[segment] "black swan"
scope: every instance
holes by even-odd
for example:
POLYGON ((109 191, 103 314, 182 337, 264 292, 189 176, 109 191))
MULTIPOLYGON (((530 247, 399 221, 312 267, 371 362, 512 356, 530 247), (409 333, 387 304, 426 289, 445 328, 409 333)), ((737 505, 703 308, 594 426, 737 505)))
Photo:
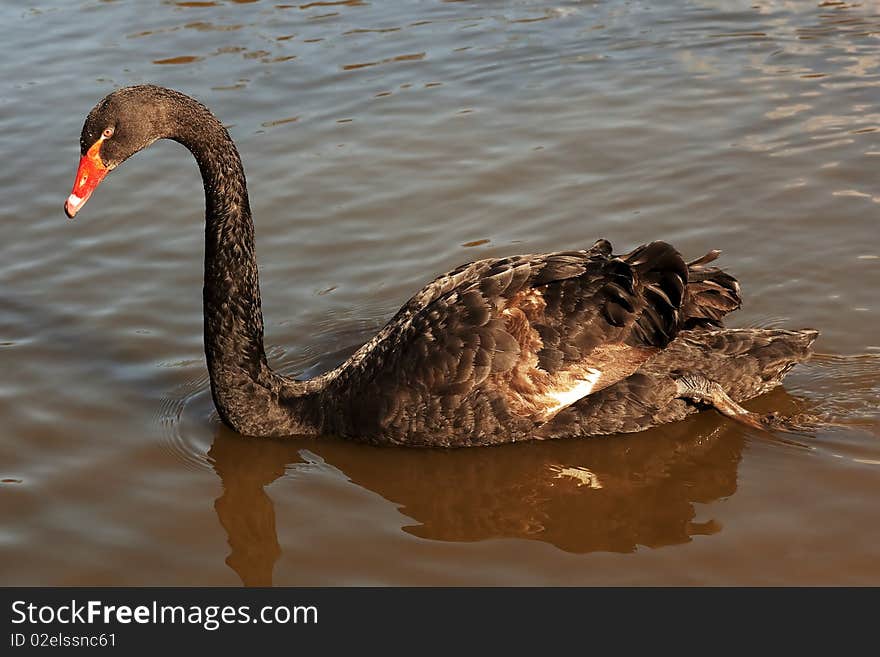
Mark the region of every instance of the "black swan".
POLYGON ((639 431, 711 406, 732 418, 755 427, 773 426, 773 421, 747 411, 738 404, 778 386, 789 369, 809 356, 816 330, 725 329, 721 317, 741 306, 740 286, 734 277, 708 264, 718 256, 717 250, 689 263, 665 242, 653 242, 616 256, 609 241, 599 240, 588 249, 475 261, 440 276, 409 300, 381 331, 339 367, 305 382, 282 376, 269 368, 263 347, 263 326, 252 222, 243 168, 236 148, 226 129, 205 106, 180 92, 146 84, 116 90, 99 102, 85 120, 80 139, 82 159, 64 212, 72 219, 108 172, 159 138, 176 140, 192 152, 200 168, 206 197, 206 236, 204 294, 204 340, 213 399, 222 420, 235 431, 251 436, 332 435, 383 444, 451 447, 639 431))

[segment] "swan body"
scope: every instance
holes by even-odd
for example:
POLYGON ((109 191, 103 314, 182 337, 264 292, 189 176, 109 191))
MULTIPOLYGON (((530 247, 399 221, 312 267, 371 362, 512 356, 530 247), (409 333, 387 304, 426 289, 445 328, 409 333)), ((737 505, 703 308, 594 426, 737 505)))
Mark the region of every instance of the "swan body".
POLYGON ((270 369, 263 349, 263 326, 252 222, 243 167, 228 132, 206 107, 182 93, 150 84, 120 89, 108 95, 89 114, 82 129, 80 168, 65 210, 72 219, 107 173, 135 153, 162 137, 179 141, 193 153, 202 173, 206 202, 204 313, 205 349, 214 402, 223 421, 239 433, 256 436, 331 434, 376 443, 427 446, 463 446, 636 431, 681 418, 709 404, 734 418, 760 427, 760 422, 737 404, 776 387, 790 368, 807 357, 817 333, 811 330, 725 329, 721 318, 741 305, 737 279, 709 264, 719 255, 714 251, 688 264, 670 244, 655 242, 615 255, 609 242, 601 239, 587 249, 474 261, 439 277, 413 296, 377 335, 337 368, 305 382, 283 376, 270 369))

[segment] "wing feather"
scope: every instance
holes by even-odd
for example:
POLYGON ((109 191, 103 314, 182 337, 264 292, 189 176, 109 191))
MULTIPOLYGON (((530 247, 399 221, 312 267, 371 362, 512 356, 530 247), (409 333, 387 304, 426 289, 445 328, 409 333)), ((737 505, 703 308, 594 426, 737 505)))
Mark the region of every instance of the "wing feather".
POLYGON ((663 242, 652 242, 623 255, 613 255, 610 243, 602 239, 589 250, 476 261, 433 280, 395 315, 377 336, 334 373, 341 390, 350 391, 349 401, 368 410, 355 418, 362 422, 379 421, 382 430, 403 436, 442 428, 470 435, 493 428, 541 424, 575 401, 628 377, 657 352, 665 348, 688 321, 715 320, 738 301, 738 285, 733 278, 707 265, 711 255, 687 265, 676 250, 663 242), (691 293, 689 276, 697 286, 691 293), (381 408, 377 421, 371 414, 381 408))

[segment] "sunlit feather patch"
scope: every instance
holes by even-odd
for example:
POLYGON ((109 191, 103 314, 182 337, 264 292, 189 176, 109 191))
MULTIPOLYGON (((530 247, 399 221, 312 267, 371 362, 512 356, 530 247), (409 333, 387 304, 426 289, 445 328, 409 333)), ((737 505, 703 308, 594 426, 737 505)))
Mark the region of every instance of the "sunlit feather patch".
POLYGON ((546 410, 546 415, 552 415, 563 408, 590 394, 593 390, 596 384, 602 376, 602 371, 594 368, 589 368, 584 371, 585 376, 576 382, 574 386, 567 389, 562 389, 550 390, 545 393, 545 396, 556 402, 552 404, 546 410))

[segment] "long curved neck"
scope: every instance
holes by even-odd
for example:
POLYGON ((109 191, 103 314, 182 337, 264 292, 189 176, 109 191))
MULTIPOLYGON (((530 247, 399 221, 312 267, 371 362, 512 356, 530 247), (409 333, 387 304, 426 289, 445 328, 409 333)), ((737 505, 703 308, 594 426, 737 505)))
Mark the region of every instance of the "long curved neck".
POLYGON ((231 375, 243 374, 255 380, 266 365, 263 342, 263 324, 257 264, 255 255, 254 232, 243 169, 237 150, 225 130, 218 124, 211 127, 211 139, 199 142, 192 150, 202 174, 206 200, 204 306, 206 356, 213 383, 223 385, 231 375))
POLYGON ((254 240, 254 232, 243 167, 237 150, 226 129, 208 110, 194 100, 187 98, 187 103, 177 109, 176 129, 170 137, 186 146, 196 158, 202 175, 206 199, 204 303, 204 337, 207 362, 215 405, 225 422, 240 432, 257 435, 302 431, 307 429, 296 422, 297 404, 292 403, 299 393, 297 382, 273 374, 267 363, 263 342, 264 330, 254 240), (288 402, 283 409, 278 402, 282 386, 288 402))

